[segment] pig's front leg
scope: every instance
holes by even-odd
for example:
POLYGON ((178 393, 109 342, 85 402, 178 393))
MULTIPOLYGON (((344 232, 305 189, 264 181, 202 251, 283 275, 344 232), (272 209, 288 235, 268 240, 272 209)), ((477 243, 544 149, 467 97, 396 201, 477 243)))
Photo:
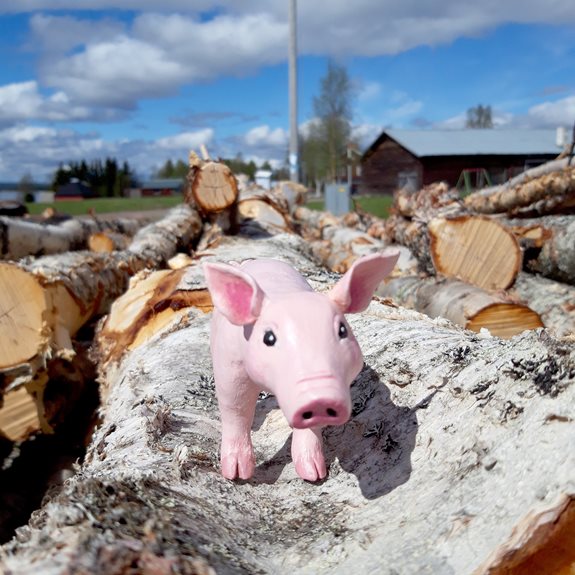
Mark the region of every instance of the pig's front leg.
POLYGON ((301 478, 308 481, 317 481, 324 478, 327 474, 322 445, 322 433, 321 429, 294 429, 293 431, 291 451, 296 471, 301 478))
POLYGON ((228 479, 248 479, 253 475, 255 464, 255 458, 251 438, 251 428, 254 416, 259 390, 251 382, 247 381, 240 384, 236 383, 236 389, 232 392, 220 389, 216 385, 221 418, 222 434, 220 458, 222 475, 228 479))

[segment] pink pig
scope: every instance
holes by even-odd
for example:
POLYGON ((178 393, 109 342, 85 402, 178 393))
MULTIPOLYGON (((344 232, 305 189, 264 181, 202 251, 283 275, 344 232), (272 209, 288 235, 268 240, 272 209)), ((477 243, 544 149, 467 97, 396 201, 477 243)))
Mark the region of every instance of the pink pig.
POLYGON ((343 314, 363 311, 369 304, 376 286, 392 271, 399 256, 395 251, 384 254, 374 254, 359 258, 328 294, 316 293, 302 276, 289 265, 278 260, 264 259, 247 261, 240 266, 205 262, 203 269, 215 308, 211 325, 211 347, 217 396, 222 420, 221 467, 223 476, 230 479, 251 477, 256 464, 251 438, 251 430, 257 398, 262 389, 274 394, 293 432, 291 451, 297 473, 305 480, 316 481, 326 476, 326 467, 323 454, 321 428, 327 425, 341 425, 348 421, 351 413, 350 385, 362 369, 363 358, 358 344, 343 314))

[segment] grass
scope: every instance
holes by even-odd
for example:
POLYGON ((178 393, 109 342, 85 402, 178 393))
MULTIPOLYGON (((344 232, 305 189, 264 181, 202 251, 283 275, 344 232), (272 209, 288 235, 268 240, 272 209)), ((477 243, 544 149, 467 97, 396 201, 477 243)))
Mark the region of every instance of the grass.
MULTIPOLYGON (((365 211, 381 218, 387 218, 389 215, 389 211, 393 201, 392 196, 356 196, 353 198, 358 206, 365 211)), ((307 207, 316 210, 324 210, 324 200, 312 200, 307 203, 307 207)))
MULTIPOLYGON (((41 214, 43 210, 50 206, 55 208, 57 212, 73 215, 86 215, 89 209, 93 209, 96 214, 133 211, 143 211, 161 209, 167 209, 180 204, 183 200, 182 196, 160 196, 156 197, 134 198, 102 198, 79 200, 59 200, 53 203, 26 203, 30 214, 35 215, 41 214)), ((354 201, 364 210, 381 218, 387 218, 392 201, 392 196, 355 196, 354 201)), ((310 209, 324 210, 324 200, 311 200, 307 205, 310 209)))
POLYGON ((48 207, 52 207, 58 212, 73 215, 85 215, 89 209, 93 209, 96 214, 100 214, 129 211, 144 211, 170 208, 183 202, 182 196, 159 196, 157 197, 133 198, 102 198, 79 200, 61 200, 51 203, 26 203, 29 213, 35 215, 40 214, 48 207))

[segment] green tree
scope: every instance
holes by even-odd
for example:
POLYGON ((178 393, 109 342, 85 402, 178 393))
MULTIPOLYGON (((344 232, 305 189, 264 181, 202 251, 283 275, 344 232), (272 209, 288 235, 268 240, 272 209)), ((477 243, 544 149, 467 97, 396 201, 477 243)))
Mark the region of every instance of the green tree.
POLYGON ((300 150, 302 177, 304 184, 311 186, 315 184, 319 186, 327 178, 329 162, 327 150, 317 123, 315 122, 309 125, 307 136, 300 138, 300 150))
POLYGON ((82 160, 78 162, 71 161, 66 165, 60 164, 52 179, 52 188, 55 192, 59 186, 67 184, 73 181, 78 181, 89 185, 92 190, 99 196, 122 196, 125 188, 136 185, 136 179, 128 163, 124 162, 120 169, 116 158, 106 158, 104 162, 100 159, 95 159, 89 162, 82 160))
POLYGON ((327 177, 328 181, 336 181, 338 177, 338 170, 345 157, 347 145, 350 139, 352 114, 352 86, 349 76, 345 67, 330 60, 326 74, 321 80, 320 96, 315 97, 313 102, 314 112, 319 121, 317 125, 317 133, 313 135, 325 146, 326 158, 327 177))
POLYGON ((34 181, 32 176, 30 172, 26 172, 21 178, 19 182, 18 187, 19 191, 23 193, 26 201, 31 201, 34 199, 32 194, 34 186, 34 181))
POLYGON ((469 108, 467 111, 467 116, 466 127, 477 129, 493 128, 492 111, 491 106, 484 106, 480 104, 475 107, 469 108))

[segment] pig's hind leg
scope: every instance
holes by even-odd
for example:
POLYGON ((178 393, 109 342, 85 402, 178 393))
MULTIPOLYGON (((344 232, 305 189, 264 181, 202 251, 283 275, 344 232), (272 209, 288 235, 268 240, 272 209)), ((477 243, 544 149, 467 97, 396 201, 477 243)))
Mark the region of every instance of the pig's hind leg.
POLYGON ((255 459, 251 437, 251 428, 254 416, 256 403, 259 393, 258 388, 249 380, 239 383, 235 381, 233 391, 229 389, 225 390, 220 387, 216 376, 216 387, 221 418, 222 434, 220 458, 222 475, 228 479, 249 479, 253 474, 255 466, 255 459))
POLYGON ((292 458, 295 465, 296 471, 301 478, 305 480, 314 482, 324 478, 327 473, 322 445, 322 433, 321 429, 293 429, 292 444, 291 448, 292 458))

